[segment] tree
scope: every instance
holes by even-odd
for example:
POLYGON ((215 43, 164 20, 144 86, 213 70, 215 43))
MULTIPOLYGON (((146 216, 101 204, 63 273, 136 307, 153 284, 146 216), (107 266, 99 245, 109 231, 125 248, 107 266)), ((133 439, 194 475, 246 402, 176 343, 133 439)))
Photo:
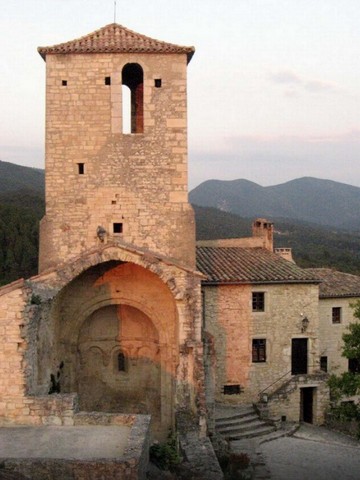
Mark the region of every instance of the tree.
MULTIPOLYGON (((360 323, 351 323, 348 328, 349 332, 343 334, 342 338, 344 343, 342 350, 342 355, 350 360, 356 360, 359 365, 360 363, 360 323)), ((360 302, 357 302, 357 304, 353 305, 354 309, 354 316, 360 319, 360 302)))
MULTIPOLYGON (((360 422, 360 404, 355 404, 351 402, 340 402, 348 397, 360 394, 360 376, 359 369, 355 368, 354 370, 342 373, 341 375, 331 375, 328 382, 330 389, 331 397, 334 402, 331 412, 335 417, 343 422, 354 419, 360 422)), ((348 332, 344 333, 342 337, 343 340, 342 355, 346 358, 353 361, 358 367, 360 364, 360 323, 356 322, 348 325, 348 332)), ((355 319, 360 320, 360 300, 352 305, 354 312, 355 319)), ((360 427, 358 434, 360 434, 360 427)))

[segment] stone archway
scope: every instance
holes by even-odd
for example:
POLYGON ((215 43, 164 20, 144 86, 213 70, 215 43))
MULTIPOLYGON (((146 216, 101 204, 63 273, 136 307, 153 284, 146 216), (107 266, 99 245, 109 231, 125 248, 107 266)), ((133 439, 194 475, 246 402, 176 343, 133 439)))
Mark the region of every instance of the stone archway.
POLYGON ((77 379, 80 409, 90 411, 150 413, 155 424, 160 420, 161 402, 161 368, 159 338, 158 333, 150 318, 138 309, 127 305, 109 305, 94 311, 84 322, 80 330, 78 341, 78 351, 79 361, 77 365, 77 379))

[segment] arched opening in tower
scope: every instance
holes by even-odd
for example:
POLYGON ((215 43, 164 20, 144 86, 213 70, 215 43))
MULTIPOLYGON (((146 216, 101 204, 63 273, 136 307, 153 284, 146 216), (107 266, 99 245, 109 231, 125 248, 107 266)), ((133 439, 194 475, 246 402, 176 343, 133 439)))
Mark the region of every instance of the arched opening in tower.
MULTIPOLYGON (((122 70, 122 85, 128 87, 130 90, 130 119, 131 133, 143 133, 144 129, 144 105, 143 107, 144 88, 143 69, 138 63, 127 63, 122 70)), ((123 118, 123 134, 128 121, 129 119, 123 118)), ((126 107, 126 99, 123 98, 123 108, 126 107)), ((124 108, 123 109, 123 116, 124 114, 124 108)))

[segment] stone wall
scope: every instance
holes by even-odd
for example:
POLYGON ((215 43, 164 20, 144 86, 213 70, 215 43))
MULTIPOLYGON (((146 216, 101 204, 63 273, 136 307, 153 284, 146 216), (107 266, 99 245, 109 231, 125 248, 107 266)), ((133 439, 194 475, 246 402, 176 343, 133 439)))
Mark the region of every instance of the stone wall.
POLYGON ((100 225, 106 232, 103 242, 120 240, 168 256, 193 267, 195 262, 195 228, 193 212, 187 197, 187 127, 186 82, 187 56, 183 54, 157 54, 86 54, 46 55, 46 92, 46 214, 41 224, 40 247, 40 272, 52 267, 102 243, 96 232, 100 225), (142 67, 144 74, 144 133, 122 134, 122 68, 129 63, 137 63, 142 67), (113 233, 113 223, 122 223, 122 233, 113 233), (156 88, 154 79, 162 79, 161 88, 156 88), (83 173, 79 175, 78 164, 83 164, 83 173), (105 77, 110 77, 110 86, 105 81, 105 77))
POLYGON ((0 392, 0 417, 4 423, 40 424, 44 415, 52 418, 48 421, 57 424, 71 423, 67 414, 66 421, 56 419, 56 395, 46 395, 51 391, 65 393, 79 393, 81 408, 100 410, 128 411, 153 414, 153 433, 165 439, 169 429, 174 427, 175 409, 191 411, 199 422, 205 413, 204 380, 201 335, 200 277, 189 271, 144 253, 108 245, 85 256, 80 257, 58 269, 0 290, 1 373, 0 392), (128 370, 119 372, 116 355, 121 350, 127 356, 128 370), (44 408, 44 399, 36 403, 40 397, 48 398, 50 404, 44 408), (142 371, 145 367, 149 374, 145 379, 142 371), (36 410, 45 409, 43 415, 36 410), (102 321, 109 327, 104 330, 102 321))
POLYGON ((327 356, 328 372, 330 373, 339 374, 348 370, 348 359, 341 356, 343 343, 342 338, 343 333, 347 332, 348 325, 356 321, 353 314, 353 310, 350 305, 358 300, 357 298, 332 298, 326 299, 320 298, 319 303, 319 328, 320 350, 320 356, 327 356), (332 318, 332 307, 337 307, 341 308, 341 319, 340 323, 333 323, 332 318))
POLYGON ((267 415, 274 420, 280 420, 284 415, 287 421, 296 422, 302 421, 301 402, 301 388, 313 388, 313 403, 312 407, 313 419, 313 423, 317 425, 323 425, 325 421, 325 413, 329 405, 329 388, 326 384, 328 377, 325 373, 316 373, 307 375, 298 375, 285 382, 282 386, 269 395, 269 402, 266 407, 267 415))
MULTIPOLYGON (((74 458, 23 458, 19 457, 13 458, 0 458, 3 473, 25 474, 26 478, 36 480, 47 480, 55 478, 59 480, 98 480, 106 478, 111 478, 125 480, 145 480, 149 457, 150 425, 150 417, 143 415, 122 415, 100 414, 93 413, 81 414, 74 415, 74 426, 120 426, 125 425, 131 427, 127 440, 127 446, 120 456, 113 458, 98 458, 82 460, 74 458)), ((91 440, 91 434, 87 436, 91 440)))
POLYGON ((268 285, 234 285, 204 286, 205 316, 205 328, 214 339, 216 356, 216 399, 223 401, 244 402, 257 401, 260 392, 291 370, 291 343, 293 338, 308 338, 308 360, 309 374, 319 369, 318 320, 318 286, 309 284, 270 284, 268 285), (266 339, 266 362, 252 363, 252 343, 252 339, 266 339), (265 312, 252 312, 252 291, 265 292, 265 312), (240 395, 223 395, 223 386, 239 383, 242 391, 240 395), (306 332, 302 332, 302 320, 305 316, 310 320, 306 332))

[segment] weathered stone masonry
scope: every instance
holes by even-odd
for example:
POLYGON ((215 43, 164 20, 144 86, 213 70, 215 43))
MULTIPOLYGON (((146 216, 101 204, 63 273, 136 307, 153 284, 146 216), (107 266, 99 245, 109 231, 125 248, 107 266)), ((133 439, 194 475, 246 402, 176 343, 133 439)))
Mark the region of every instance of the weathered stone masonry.
POLYGON ((113 24, 83 38, 38 50, 46 62, 46 214, 40 225, 40 275, 0 289, 0 424, 44 424, 71 425, 78 410, 143 413, 152 415, 152 433, 155 438, 164 439, 176 423, 177 416, 190 416, 196 424, 205 426, 204 374, 202 361, 200 275, 195 270, 195 229, 193 212, 187 198, 187 156, 186 67, 195 49, 160 42, 113 24), (122 133, 122 84, 130 87, 132 107, 132 134, 122 133))

